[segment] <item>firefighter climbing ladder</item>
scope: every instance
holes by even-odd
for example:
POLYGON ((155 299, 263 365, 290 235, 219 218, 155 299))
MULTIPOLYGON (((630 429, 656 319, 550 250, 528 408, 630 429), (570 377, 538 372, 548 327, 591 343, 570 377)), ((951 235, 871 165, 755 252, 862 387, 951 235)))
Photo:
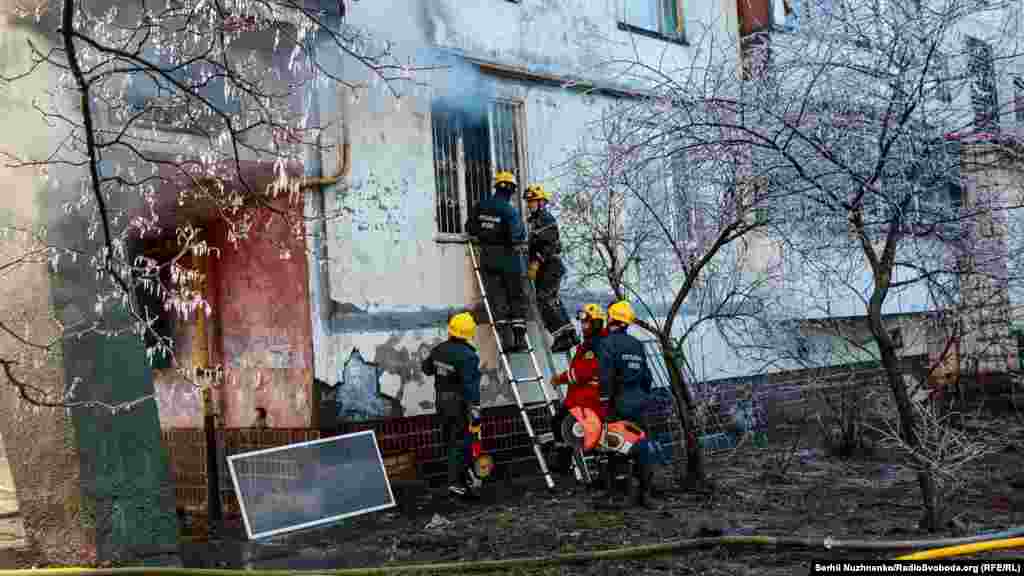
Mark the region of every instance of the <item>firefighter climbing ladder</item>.
POLYGON ((482 298, 495 339, 501 363, 508 380, 540 468, 549 489, 554 488, 555 484, 542 449, 542 441, 534 431, 525 407, 519 387, 521 385, 535 383, 543 393, 547 407, 552 418, 556 415, 558 398, 552 398, 544 384, 544 377, 537 360, 534 348, 528 334, 526 334, 527 354, 529 355, 534 376, 523 378, 517 378, 512 371, 507 352, 504 349, 503 343, 492 311, 480 268, 480 263, 476 248, 473 244, 469 244, 469 249, 477 282, 480 289, 482 298))

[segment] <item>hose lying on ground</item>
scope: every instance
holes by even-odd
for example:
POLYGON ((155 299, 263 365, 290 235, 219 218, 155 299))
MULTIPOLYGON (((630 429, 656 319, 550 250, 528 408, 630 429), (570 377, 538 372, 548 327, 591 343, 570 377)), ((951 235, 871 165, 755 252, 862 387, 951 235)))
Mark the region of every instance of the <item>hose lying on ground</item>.
POLYGON ((53 568, 30 570, 0 570, 0 576, 130 576, 156 574, 171 576, 300 576, 304 575, 361 576, 421 573, 471 573, 505 571, 607 560, 623 560, 670 554, 678 551, 721 546, 746 546, 857 551, 884 551, 957 546, 1024 536, 1024 525, 999 532, 968 537, 925 540, 841 540, 832 538, 749 535, 740 535, 684 539, 655 544, 623 547, 585 552, 557 554, 546 556, 478 561, 387 565, 375 567, 329 570, 254 570, 198 569, 159 567, 130 567, 103 569, 73 568, 53 568))
POLYGON ((954 557, 989 551, 1019 548, 1024 548, 1024 538, 1006 538, 995 540, 950 546, 926 550, 897 557, 896 560, 925 560, 954 557))

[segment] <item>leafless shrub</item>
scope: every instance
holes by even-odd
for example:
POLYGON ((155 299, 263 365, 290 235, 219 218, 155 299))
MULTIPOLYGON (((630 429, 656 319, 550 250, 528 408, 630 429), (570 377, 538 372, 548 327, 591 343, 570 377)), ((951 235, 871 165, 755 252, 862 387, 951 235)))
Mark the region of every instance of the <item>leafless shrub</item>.
POLYGON ((970 472, 982 459, 1002 451, 1011 441, 1007 436, 1000 434, 976 434, 958 425, 963 415, 958 411, 945 410, 935 402, 926 398, 913 401, 916 444, 912 445, 905 440, 907 436, 901 429, 901 420, 891 394, 883 389, 868 393, 873 406, 867 426, 878 434, 880 446, 893 451, 897 455, 899 467, 919 474, 923 472, 931 476, 935 485, 933 501, 925 504, 934 509, 937 519, 947 518, 950 505, 968 484, 970 472))

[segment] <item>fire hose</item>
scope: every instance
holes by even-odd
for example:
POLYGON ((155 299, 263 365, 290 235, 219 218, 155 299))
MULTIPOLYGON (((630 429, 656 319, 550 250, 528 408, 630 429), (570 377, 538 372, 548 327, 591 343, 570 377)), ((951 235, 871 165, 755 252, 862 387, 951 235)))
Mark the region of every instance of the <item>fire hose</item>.
POLYGON ((736 535, 676 540, 662 543, 623 547, 585 552, 554 554, 547 556, 459 562, 401 564, 373 567, 330 570, 285 570, 194 569, 173 567, 129 567, 100 569, 80 568, 50 568, 27 570, 0 570, 0 576, 107 576, 129 576, 153 574, 172 576, 310 576, 318 575, 351 576, 392 575, 418 573, 469 573, 498 572, 600 561, 636 559, 675 553, 680 551, 725 546, 752 546, 756 547, 820 549, 834 551, 876 552, 941 547, 896 558, 902 560, 933 559, 999 549, 1024 547, 1024 525, 999 532, 966 537, 925 540, 845 540, 828 537, 801 537, 754 535, 736 535))

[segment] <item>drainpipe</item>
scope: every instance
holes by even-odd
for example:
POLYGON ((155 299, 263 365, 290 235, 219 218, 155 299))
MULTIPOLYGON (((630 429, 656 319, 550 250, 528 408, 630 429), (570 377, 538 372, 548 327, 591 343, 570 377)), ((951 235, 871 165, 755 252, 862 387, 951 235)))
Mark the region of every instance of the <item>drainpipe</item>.
MULTIPOLYGON (((222 519, 220 492, 219 465, 216 432, 216 412, 213 391, 216 384, 210 370, 210 353, 207 335, 206 312, 199 307, 196 311, 195 333, 193 339, 191 360, 194 376, 199 380, 202 390, 206 458, 207 482, 207 506, 208 538, 211 540, 215 538, 222 519)), ((192 256, 198 260, 196 268, 202 270, 204 278, 197 283, 196 288, 205 300, 208 291, 209 261, 206 255, 198 256, 192 256)))
MULTIPOLYGON (((330 176, 323 176, 323 160, 319 155, 323 132, 317 135, 316 147, 309 152, 305 175, 300 182, 300 189, 307 190, 312 195, 308 203, 311 233, 316 242, 308 280, 310 284, 312 337, 311 341, 314 379, 326 380, 326 375, 317 373, 317 354, 323 343, 332 314, 333 304, 331 298, 329 265, 325 264, 329 256, 327 230, 326 188, 330 186, 341 186, 351 172, 351 149, 349 127, 347 123, 349 99, 344 87, 338 87, 335 92, 335 100, 338 113, 336 128, 339 132, 336 144, 337 165, 335 173, 330 176)), ((310 114, 314 125, 321 125, 321 115, 318 85, 314 78, 310 106, 310 114)), ((311 57, 317 58, 317 40, 315 36, 307 49, 311 57)), ((311 422, 317 425, 318 411, 311 422)))
MULTIPOLYGON (((348 99, 344 93, 345 88, 339 88, 337 91, 339 140, 336 145, 337 163, 337 172, 332 176, 326 177, 320 176, 303 178, 303 187, 315 190, 315 220, 313 225, 315 237, 319 238, 319 246, 316 265, 315 276, 319 284, 319 318, 314 319, 325 325, 329 322, 331 315, 330 280, 329 268, 325 273, 320 263, 328 260, 326 190, 328 186, 342 185, 351 172, 351 155, 350 128, 347 122, 348 110, 348 99)), ((315 170, 322 172, 323 163, 318 159, 315 170)), ((318 103, 314 103, 315 115, 319 116, 318 103)), ((320 136, 317 140, 318 150, 321 143, 320 136)))

